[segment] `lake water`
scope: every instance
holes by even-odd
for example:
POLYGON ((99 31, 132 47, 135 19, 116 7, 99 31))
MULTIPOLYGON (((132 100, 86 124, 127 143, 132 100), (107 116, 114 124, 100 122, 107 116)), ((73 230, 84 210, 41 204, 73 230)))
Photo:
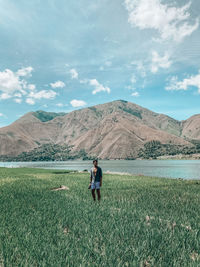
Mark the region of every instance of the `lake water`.
MULTIPOLYGON (((99 164, 104 172, 108 171, 113 172, 119 172, 137 174, 141 174, 149 176, 153 176, 173 178, 194 179, 200 179, 200 160, 99 160, 99 164)), ((89 170, 92 166, 92 161, 74 160, 72 161, 58 162, 0 162, 0 167, 31 167, 53 169, 59 169, 66 170, 68 169, 73 170, 77 170, 81 171, 85 169, 89 170)))

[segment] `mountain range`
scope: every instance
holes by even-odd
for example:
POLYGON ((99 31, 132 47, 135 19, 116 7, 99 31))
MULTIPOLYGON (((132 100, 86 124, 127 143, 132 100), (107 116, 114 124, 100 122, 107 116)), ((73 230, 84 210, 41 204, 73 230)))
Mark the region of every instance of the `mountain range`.
POLYGON ((103 159, 132 159, 140 157, 142 152, 149 143, 153 142, 161 146, 177 147, 191 149, 193 152, 194 143, 200 141, 200 114, 194 115, 186 120, 180 121, 174 119, 166 115, 157 113, 130 102, 122 100, 118 100, 107 103, 97 105, 90 107, 84 108, 67 113, 58 113, 39 111, 27 113, 10 125, 0 129, 0 156, 16 157, 22 153, 36 150, 43 145, 52 144, 61 146, 66 145, 70 146, 72 154, 84 150, 87 155, 97 157, 103 159))

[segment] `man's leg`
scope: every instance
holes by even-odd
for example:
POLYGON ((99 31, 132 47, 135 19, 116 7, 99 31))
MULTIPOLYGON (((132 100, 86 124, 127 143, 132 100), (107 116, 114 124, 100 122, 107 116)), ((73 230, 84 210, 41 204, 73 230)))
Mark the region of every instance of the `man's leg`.
POLYGON ((100 189, 96 189, 98 198, 98 200, 99 202, 101 198, 100 189))
POLYGON ((96 200, 95 191, 95 189, 92 189, 91 192, 92 192, 92 196, 94 201, 96 200))

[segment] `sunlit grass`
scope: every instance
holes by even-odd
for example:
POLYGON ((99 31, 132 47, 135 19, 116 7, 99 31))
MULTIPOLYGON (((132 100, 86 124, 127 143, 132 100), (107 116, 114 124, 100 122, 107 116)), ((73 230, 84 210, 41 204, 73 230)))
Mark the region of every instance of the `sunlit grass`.
POLYGON ((10 169, 0 168, 0 266, 167 266, 200 266, 200 181, 188 181, 138 176, 104 174, 103 178, 102 197, 101 203, 93 203, 90 190, 88 190, 89 177, 88 173, 58 173, 60 171, 23 168, 10 169), (62 185, 67 186, 70 190, 54 191, 49 190, 62 185))

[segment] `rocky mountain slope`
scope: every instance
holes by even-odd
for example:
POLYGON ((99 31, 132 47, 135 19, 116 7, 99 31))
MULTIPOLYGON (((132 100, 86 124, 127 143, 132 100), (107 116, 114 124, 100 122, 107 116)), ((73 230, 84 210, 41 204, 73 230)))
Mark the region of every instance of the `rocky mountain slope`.
POLYGON ((94 155, 100 158, 116 159, 120 158, 134 158, 138 157, 139 150, 144 147, 145 143, 153 140, 161 142, 161 144, 171 144, 192 147, 191 139, 200 140, 200 115, 196 115, 184 121, 178 121, 166 115, 156 113, 130 102, 120 100, 115 101, 78 110, 65 114, 46 113, 41 111, 28 113, 8 126, 0 129, 0 155, 5 155, 16 156, 25 151, 30 151, 44 144, 49 144, 68 145, 73 146, 72 152, 76 152, 84 149, 88 155, 94 155))

